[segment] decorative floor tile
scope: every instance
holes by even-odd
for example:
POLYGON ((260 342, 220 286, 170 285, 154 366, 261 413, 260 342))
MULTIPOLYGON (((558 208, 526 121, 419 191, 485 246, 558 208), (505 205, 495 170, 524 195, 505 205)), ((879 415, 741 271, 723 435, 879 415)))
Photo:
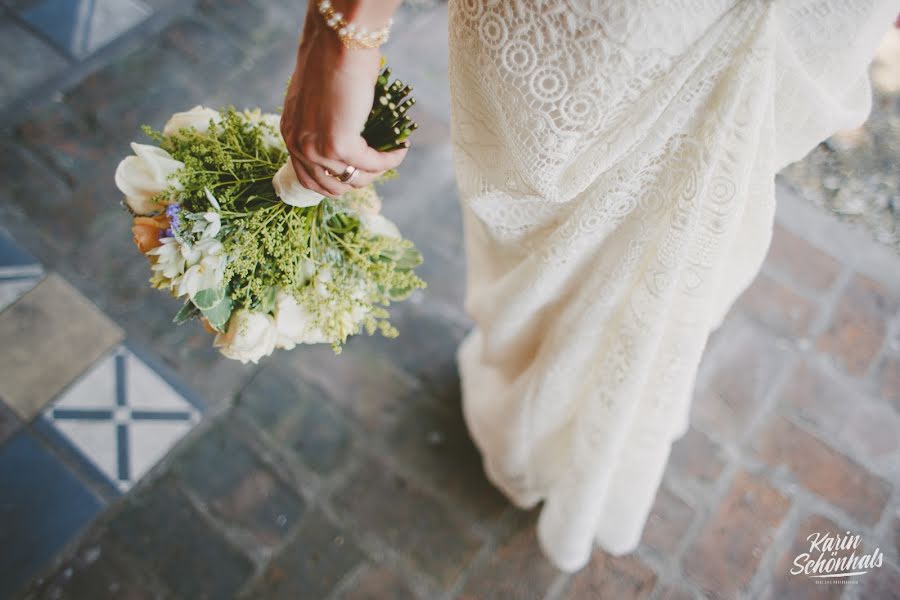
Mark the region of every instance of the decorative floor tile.
POLYGON ((0 312, 14 302, 37 284, 43 276, 43 268, 35 259, 18 247, 8 235, 0 230, 0 312))
POLYGON ((44 420, 50 424, 95 466, 121 492, 126 491, 166 454, 170 448, 200 421, 200 411, 127 348, 122 347, 103 358, 64 392, 43 414, 44 420))
POLYGON ((21 431, 0 447, 0 598, 9 598, 32 577, 38 574, 63 547, 88 524, 104 505, 97 498, 27 431, 21 431))
POLYGON ((101 356, 117 345, 123 337, 121 329, 98 310, 94 305, 57 275, 51 273, 16 302, 0 313, 0 392, 0 396, 25 423, 42 411, 45 406, 101 356))
POLYGON ((76 58, 84 58, 121 35, 148 17, 152 11, 141 0, 39 0, 29 3, 19 11, 19 16, 62 50, 76 58))

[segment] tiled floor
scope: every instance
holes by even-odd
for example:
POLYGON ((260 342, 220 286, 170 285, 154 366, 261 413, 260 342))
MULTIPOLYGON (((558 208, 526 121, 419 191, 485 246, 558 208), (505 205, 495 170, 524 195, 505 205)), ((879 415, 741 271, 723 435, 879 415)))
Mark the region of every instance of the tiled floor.
POLYGON ((40 264, 31 256, 17 247, 8 235, 0 230, 0 312, 14 302, 37 284, 43 276, 43 270, 40 264))
POLYGON ((202 404, 166 371, 164 376, 121 341, 121 330, 54 272, 44 277, 43 267, 0 230, 0 373, 0 598, 7 598, 37 573, 113 499, 128 490, 201 420, 202 404))
POLYGON ((31 578, 39 573, 61 549, 97 515, 105 504, 64 466, 57 456, 50 451, 28 430, 21 430, 0 448, 0 526, 0 593, 0 599, 9 597, 31 578))
MULTIPOLYGON (((169 113, 200 103, 278 106, 291 67, 302 3, 291 0, 188 0, 158 28, 132 27, 127 44, 110 44, 87 60, 15 12, 46 4, 43 0, 1 0, 0 50, 27 50, 33 61, 17 72, 9 55, 0 51, 0 80, 16 89, 66 66, 96 64, 96 73, 60 87, 57 98, 13 115, 14 135, 0 141, 0 220, 44 267, 1 238, 0 273, 11 274, 0 326, 0 597, 54 600, 248 598, 324 599, 397 598, 559 599, 835 598, 858 600, 898 598, 900 587, 900 310, 900 256, 806 202, 804 180, 788 179, 795 192, 779 185, 775 237, 762 273, 713 337, 698 377, 690 430, 675 446, 641 544, 635 553, 617 558, 598 550, 585 570, 569 577, 544 560, 535 537, 535 512, 518 511, 487 481, 462 417, 454 350, 471 324, 462 309, 465 267, 449 136, 445 5, 428 0, 406 1, 386 56, 417 88, 418 139, 398 178, 384 187, 384 210, 422 250, 427 288, 417 301, 390 307, 401 338, 355 337, 338 357, 326 346, 283 351, 258 365, 242 365, 219 356, 198 324, 171 325, 178 303, 146 285, 146 261, 134 250, 110 175, 143 121, 159 127, 169 113), (816 531, 859 533, 868 552, 878 546, 885 561, 853 585, 821 585, 788 569, 816 531)), ((900 113, 900 93, 879 90, 875 116, 887 131, 900 113)), ((887 176, 900 155, 886 145, 867 168, 887 176)), ((169 0, 139 0, 117 4, 131 16, 138 1, 151 9, 150 21, 169 0)), ((875 156, 844 148, 840 166, 875 156)), ((849 181, 866 171, 849 169, 839 175, 849 181)), ((130 26, 127 18, 110 25, 113 32, 130 26)))

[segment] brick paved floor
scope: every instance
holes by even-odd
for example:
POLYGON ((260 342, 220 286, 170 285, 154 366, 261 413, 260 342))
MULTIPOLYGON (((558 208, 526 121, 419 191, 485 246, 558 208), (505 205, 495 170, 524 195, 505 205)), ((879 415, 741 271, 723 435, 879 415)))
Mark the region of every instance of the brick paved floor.
MULTIPOLYGON (((137 1, 143 12, 113 21, 121 38, 68 50, 15 12, 44 3, 6 1, 0 29, 14 32, 30 59, 11 68, 0 59, 4 88, 4 136, 0 144, 0 219, 17 244, 36 258, 0 264, 0 274, 25 287, 55 285, 104 325, 92 329, 93 355, 70 351, 23 414, 6 395, 36 389, 0 363, 0 518, 8 518, 12 492, 42 497, 17 529, 3 522, 0 542, 0 592, 31 598, 549 598, 900 598, 900 255, 806 201, 802 181, 779 187, 776 237, 763 271, 712 338, 698 378, 691 429, 676 445, 641 545, 634 554, 617 558, 596 550, 591 565, 572 577, 556 571, 539 554, 534 535, 535 512, 518 511, 487 483, 462 420, 453 352, 470 324, 462 309, 464 265, 449 143, 444 6, 407 7, 387 54, 396 72, 417 86, 417 143, 398 179, 385 188, 385 210, 422 249, 428 290, 393 310, 401 339, 356 338, 336 358, 328 347, 281 352, 257 366, 222 360, 199 325, 171 326, 178 304, 146 286, 146 264, 134 250, 112 181, 113 170, 143 121, 159 126, 170 113, 198 104, 277 107, 291 67, 300 4, 294 0, 137 1), (33 416, 70 397, 76 373, 115 372, 132 354, 178 396, 190 397, 204 417, 195 428, 178 433, 174 448, 124 493, 97 485, 98 458, 55 443, 59 422, 33 416), (862 552, 883 552, 883 564, 846 585, 829 585, 789 573, 795 556, 809 550, 807 535, 814 532, 861 535, 862 552)), ((34 304, 35 288, 0 314, 0 331, 21 321, 12 311, 34 304)), ((41 347, 73 349, 63 330, 58 344, 30 340, 41 347)), ((65 315, 50 302, 49 317, 65 315)))

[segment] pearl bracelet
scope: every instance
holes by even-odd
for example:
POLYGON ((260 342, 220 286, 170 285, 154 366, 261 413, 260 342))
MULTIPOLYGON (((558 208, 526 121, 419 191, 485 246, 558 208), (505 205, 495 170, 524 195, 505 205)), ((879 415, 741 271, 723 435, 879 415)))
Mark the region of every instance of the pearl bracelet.
POLYGON ((345 47, 353 49, 376 49, 387 41, 393 20, 389 19, 387 25, 379 29, 371 31, 364 27, 358 26, 345 20, 342 13, 335 11, 330 0, 318 0, 317 5, 318 11, 323 17, 327 25, 334 30, 345 47))

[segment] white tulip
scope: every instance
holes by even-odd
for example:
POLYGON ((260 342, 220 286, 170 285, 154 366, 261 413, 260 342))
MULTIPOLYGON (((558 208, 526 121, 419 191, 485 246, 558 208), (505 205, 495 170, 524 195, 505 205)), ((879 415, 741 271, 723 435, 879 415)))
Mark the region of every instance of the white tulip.
POLYGON ((257 363, 259 359, 272 353, 275 348, 278 335, 273 317, 267 314, 250 312, 244 308, 236 311, 231 315, 226 332, 217 334, 213 345, 220 349, 221 353, 228 358, 239 360, 243 363, 251 362, 257 363))
POLYGON ((172 115, 163 128, 163 135, 170 136, 176 133, 182 129, 193 128, 203 134, 207 133, 210 127, 210 121, 217 123, 221 122, 221 116, 219 112, 212 109, 197 105, 188 111, 176 113, 172 115))
POLYGON ((359 216, 362 226, 372 234, 400 239, 402 236, 397 226, 390 220, 381 214, 377 214, 368 212, 360 212, 359 216))
POLYGON ((128 156, 119 163, 115 173, 115 184, 124 195, 127 204, 137 215, 149 215, 161 210, 163 206, 152 198, 170 187, 182 189, 181 183, 174 179, 168 179, 171 175, 184 167, 184 163, 176 160, 166 151, 155 146, 131 143, 135 156, 128 156))
POLYGON ((281 200, 287 204, 299 207, 315 206, 324 198, 321 194, 308 189, 302 186, 297 178, 294 168, 289 159, 276 173, 272 182, 276 193, 281 200))
POLYGON ((311 344, 316 343, 324 343, 328 341, 321 330, 313 325, 314 317, 305 307, 299 305, 294 296, 280 290, 276 297, 275 321, 278 334, 277 347, 289 350, 301 343, 311 344))

